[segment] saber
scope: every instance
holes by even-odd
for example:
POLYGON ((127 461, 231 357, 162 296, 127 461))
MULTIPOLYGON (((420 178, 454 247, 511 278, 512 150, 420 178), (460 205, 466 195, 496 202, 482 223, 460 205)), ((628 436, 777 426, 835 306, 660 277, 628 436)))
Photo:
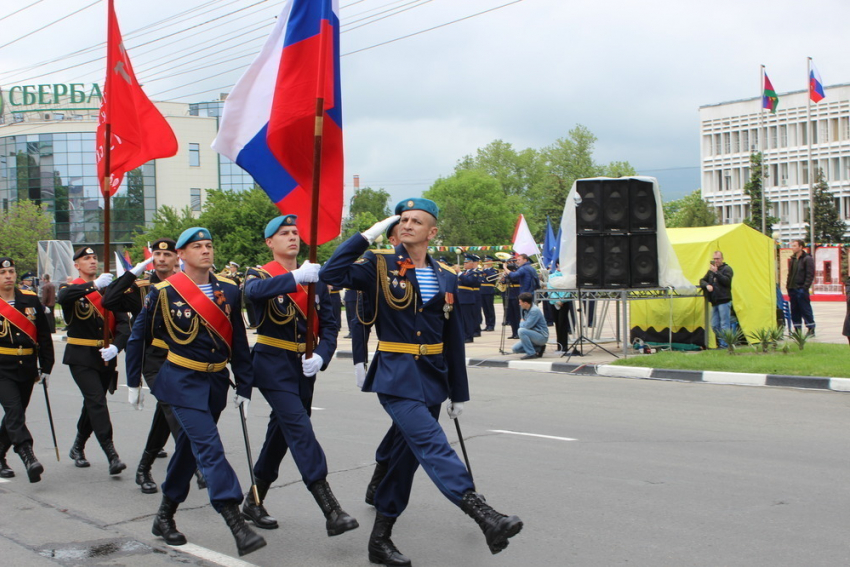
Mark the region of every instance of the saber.
MULTIPOLYGON (((467 468, 471 478, 473 477, 470 464, 464 440, 459 423, 459 418, 454 418, 455 423, 459 441, 467 468)), ((473 489, 477 492, 476 486, 473 478, 473 489)))
POLYGON ((251 482, 251 491, 254 498, 254 502, 258 506, 262 503, 259 497, 253 470, 253 461, 249 439, 247 428, 247 423, 244 411, 244 407, 240 403, 239 409, 247 455, 251 482))
POLYGON ((43 387, 44 391, 44 394, 51 432, 54 444, 54 446, 57 462, 60 461, 60 457, 58 449, 58 444, 55 431, 50 402, 48 394, 47 385, 43 379, 42 382, 43 387))

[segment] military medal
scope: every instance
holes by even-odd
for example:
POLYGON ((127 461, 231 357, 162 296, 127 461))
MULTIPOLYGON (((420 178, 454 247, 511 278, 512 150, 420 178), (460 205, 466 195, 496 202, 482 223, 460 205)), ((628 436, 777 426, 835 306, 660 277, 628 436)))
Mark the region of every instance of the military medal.
POLYGON ((448 320, 453 309, 454 297, 452 293, 448 292, 445 295, 445 303, 443 307, 444 315, 447 320, 448 320))
POLYGON ((192 313, 191 309, 188 308, 184 310, 184 315, 187 319, 191 317, 192 313))

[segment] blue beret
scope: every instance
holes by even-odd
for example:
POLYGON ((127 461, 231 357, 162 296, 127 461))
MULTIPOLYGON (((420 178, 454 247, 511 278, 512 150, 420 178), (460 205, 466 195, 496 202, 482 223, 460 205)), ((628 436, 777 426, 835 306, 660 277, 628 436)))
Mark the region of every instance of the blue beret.
POLYGON ((277 217, 271 220, 266 226, 264 232, 264 238, 270 238, 275 235, 281 226, 296 226, 297 222, 297 216, 291 214, 277 217))
POLYGON ((386 231, 386 238, 389 239, 391 235, 394 228, 400 223, 400 219, 398 220, 397 220, 391 224, 389 226, 386 231))
POLYGON ((410 210, 421 210, 426 212, 438 219, 439 210, 438 206, 431 200, 423 198, 412 198, 403 200, 396 205, 395 210, 395 214, 399 216, 402 212, 410 210))
POLYGON ((206 228, 198 227, 192 227, 182 232, 175 245, 175 249, 181 249, 193 242, 204 240, 212 240, 211 234, 206 228))

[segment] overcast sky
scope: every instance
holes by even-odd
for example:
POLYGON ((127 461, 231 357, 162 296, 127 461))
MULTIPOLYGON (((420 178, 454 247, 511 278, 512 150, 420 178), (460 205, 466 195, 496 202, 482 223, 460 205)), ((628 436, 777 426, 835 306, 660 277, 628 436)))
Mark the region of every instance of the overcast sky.
MULTIPOLYGON (((828 0, 806 4, 798 0, 689 2, 681 0, 604 1, 533 0, 340 0, 342 27, 342 74, 346 154, 346 184, 359 173, 362 186, 384 187, 395 200, 422 193, 439 177, 450 175, 458 159, 499 138, 519 149, 545 147, 580 123, 597 135, 596 161, 628 161, 642 174, 658 176, 665 199, 677 198, 699 187, 699 106, 760 95, 759 66, 764 64, 779 94, 806 87, 806 56, 813 57, 826 85, 850 83, 847 31, 850 20, 850 1, 828 0), (372 46, 494 8, 498 9, 385 45, 372 46)), ((115 0, 126 46, 139 78, 151 99, 191 102, 214 99, 233 85, 262 45, 283 3, 273 0, 115 0), (200 9, 145 31, 131 32, 196 7, 200 9)), ((105 40, 106 2, 87 0, 5 0, 0 11, 0 87, 42 83, 103 82, 105 47, 68 57, 70 53, 95 47, 105 40), (79 9, 83 10, 40 31, 35 30, 79 9)))

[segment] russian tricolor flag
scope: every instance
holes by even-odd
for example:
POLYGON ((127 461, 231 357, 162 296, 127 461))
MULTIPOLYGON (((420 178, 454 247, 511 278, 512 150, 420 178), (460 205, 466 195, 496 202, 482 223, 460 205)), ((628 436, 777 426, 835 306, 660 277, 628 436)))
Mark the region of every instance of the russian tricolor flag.
POLYGON ((231 159, 248 172, 264 190, 283 214, 297 214, 300 237, 309 244, 315 122, 317 99, 323 98, 321 177, 317 245, 338 237, 341 228, 343 197, 343 153, 341 93, 339 67, 339 0, 287 0, 275 27, 260 54, 236 84, 226 100, 218 134, 212 145, 213 149, 231 159))
POLYGON ((825 98, 825 95, 823 87, 823 83, 820 75, 813 62, 811 64, 809 78, 809 91, 811 100, 816 103, 825 98))

